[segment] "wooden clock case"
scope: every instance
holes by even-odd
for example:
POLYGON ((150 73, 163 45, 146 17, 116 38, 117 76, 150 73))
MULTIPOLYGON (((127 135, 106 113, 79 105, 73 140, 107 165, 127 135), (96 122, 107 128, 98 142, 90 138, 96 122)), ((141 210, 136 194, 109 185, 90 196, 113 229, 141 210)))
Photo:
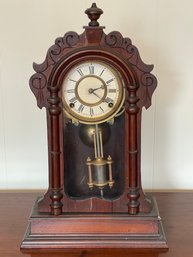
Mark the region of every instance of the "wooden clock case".
POLYGON ((34 63, 33 67, 36 72, 30 79, 30 87, 36 98, 39 109, 45 106, 47 113, 49 167, 49 187, 47 192, 44 196, 37 199, 33 208, 26 233, 21 245, 21 252, 31 254, 32 257, 54 256, 106 256, 131 256, 136 257, 143 256, 155 257, 168 248, 164 234, 161 221, 155 199, 144 194, 141 183, 140 157, 141 151, 141 119, 142 107, 148 108, 151 104, 151 98, 157 84, 156 77, 150 73, 154 66, 144 64, 139 55, 138 51, 129 38, 124 38, 119 32, 114 31, 106 35, 97 21, 103 11, 94 4, 86 12, 91 20, 88 26, 84 27, 84 31, 80 36, 75 32, 68 32, 63 37, 57 38, 54 45, 49 48, 44 62, 39 65, 34 63), (66 190, 68 175, 66 163, 70 157, 68 154, 70 150, 66 145, 65 136, 65 124, 61 101, 61 81, 70 68, 77 63, 92 59, 104 61, 117 69, 123 78, 126 89, 126 94, 124 120, 119 127, 112 132, 119 137, 123 134, 123 147, 121 173, 124 178, 121 183, 123 188, 118 197, 106 200, 99 197, 93 197, 76 198, 70 197, 66 190))

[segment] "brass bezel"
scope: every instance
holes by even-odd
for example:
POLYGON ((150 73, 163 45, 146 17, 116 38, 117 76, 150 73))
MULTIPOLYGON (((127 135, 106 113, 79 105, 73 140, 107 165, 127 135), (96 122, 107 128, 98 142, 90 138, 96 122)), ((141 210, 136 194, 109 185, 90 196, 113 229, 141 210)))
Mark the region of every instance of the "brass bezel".
POLYGON ((107 90, 105 86, 105 82, 99 77, 95 75, 87 75, 85 76, 84 76, 78 80, 75 86, 75 94, 80 103, 81 103, 90 107, 99 105, 99 104, 103 102, 103 101, 106 97, 107 93, 107 90), (98 101, 92 104, 86 102, 82 100, 80 96, 79 97, 78 88, 79 84, 80 86, 81 81, 87 78, 88 77, 93 77, 98 79, 99 80, 100 80, 104 87, 104 92, 105 90, 103 97, 102 96, 101 100, 98 101))
MULTIPOLYGON (((93 60, 86 60, 79 63, 73 66, 72 67, 71 69, 77 66, 78 67, 85 63, 95 63, 100 64, 104 66, 111 71, 116 79, 118 84, 119 92, 118 99, 116 103, 108 112, 103 115, 91 117, 86 117, 77 112, 73 111, 73 109, 69 107, 64 97, 64 94, 62 93, 63 110, 65 115, 70 119, 71 119, 73 123, 94 124, 99 124, 113 119, 120 110, 122 108, 125 98, 125 87, 119 71, 114 67, 108 63, 102 60, 97 60, 99 59, 93 60)), ((76 84, 75 89, 80 82, 80 81, 86 77, 89 77, 94 76, 92 75, 87 75, 79 79, 76 84)), ((70 72, 71 71, 70 69, 62 81, 64 81, 70 72)), ((99 76, 94 75, 97 78, 103 81, 99 76)), ((77 99, 81 102, 84 102, 80 99, 77 99)), ((62 90, 63 92, 64 85, 62 86, 62 90)), ((102 102, 100 101, 99 100, 98 104, 102 102)), ((106 86, 105 83, 104 81, 104 86, 106 86)), ((89 106, 89 104, 86 105, 89 106)), ((96 104, 93 105, 96 106, 96 104)))

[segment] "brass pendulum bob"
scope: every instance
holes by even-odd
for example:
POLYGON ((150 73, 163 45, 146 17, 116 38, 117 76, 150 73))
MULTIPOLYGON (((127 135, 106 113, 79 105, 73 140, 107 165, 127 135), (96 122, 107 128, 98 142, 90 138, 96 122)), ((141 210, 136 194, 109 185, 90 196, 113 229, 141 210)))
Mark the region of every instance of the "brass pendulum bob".
POLYGON ((104 159, 103 150, 102 133, 99 129, 97 124, 96 123, 95 128, 95 129, 93 133, 94 141, 94 147, 95 157, 92 161, 90 157, 88 157, 86 163, 88 167, 88 174, 89 178, 88 185, 91 190, 94 186, 98 187, 100 191, 101 197, 103 197, 103 190, 106 185, 107 185, 111 188, 113 187, 114 181, 112 175, 112 159, 109 154, 108 159, 104 159))

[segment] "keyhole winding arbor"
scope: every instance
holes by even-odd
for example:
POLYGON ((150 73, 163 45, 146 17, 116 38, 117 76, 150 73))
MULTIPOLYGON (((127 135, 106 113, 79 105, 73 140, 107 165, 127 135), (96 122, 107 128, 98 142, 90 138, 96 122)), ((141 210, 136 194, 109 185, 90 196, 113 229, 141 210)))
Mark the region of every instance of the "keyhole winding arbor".
MULTIPOLYGON (((80 36, 75 32, 68 32, 62 37, 56 39, 54 45, 49 48, 45 61, 41 64, 33 64, 36 73, 30 78, 30 87, 37 100, 38 108, 46 107, 47 117, 49 164, 49 187, 47 193, 42 197, 38 198, 29 221, 30 225, 21 246, 22 252, 28 252, 33 256, 60 256, 61 253, 68 254, 74 251, 81 254, 84 249, 88 249, 88 255, 96 251, 100 253, 101 249, 109 255, 112 250, 115 255, 120 253, 135 256, 141 256, 145 253, 152 257, 158 256, 159 252, 167 250, 167 246, 160 219, 155 199, 144 194, 141 183, 141 116, 143 107, 148 108, 151 104, 151 98, 157 84, 155 76, 150 73, 154 65, 145 65, 141 59, 138 51, 129 38, 124 38, 120 32, 114 31, 108 34, 104 34, 103 27, 99 26, 98 20, 103 11, 94 4, 85 11, 90 20, 89 26, 84 27, 84 31, 80 36), (110 193, 107 193, 107 199, 102 198, 86 189, 84 184, 80 186, 79 174, 73 173, 76 167, 71 164, 83 156, 76 157, 87 151, 79 139, 78 127, 71 124, 64 114, 62 99, 62 82, 69 70, 76 65, 91 60, 95 60, 106 63, 119 73, 125 87, 124 114, 119 118, 115 119, 114 125, 109 127, 111 136, 105 150, 114 154, 115 164, 115 185, 110 193), (75 191, 75 197, 70 197, 72 184, 77 190, 77 196, 75 191), (120 143, 121 147, 116 150, 117 146, 112 142, 120 143), (45 255, 32 255, 40 252, 45 255), (81 192, 84 197, 78 197, 81 192), (68 178, 74 183, 68 182, 68 178), (72 163, 68 160, 73 158, 72 163)), ((84 167, 81 167, 80 173, 84 171, 84 167)))

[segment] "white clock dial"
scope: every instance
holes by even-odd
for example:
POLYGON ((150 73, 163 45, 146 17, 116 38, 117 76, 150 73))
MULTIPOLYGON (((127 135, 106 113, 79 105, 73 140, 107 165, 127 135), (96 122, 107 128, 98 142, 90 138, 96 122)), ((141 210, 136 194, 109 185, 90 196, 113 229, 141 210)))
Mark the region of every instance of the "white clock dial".
POLYGON ((64 108, 66 114, 73 119, 78 121, 82 123, 100 123, 110 119, 119 111, 122 106, 124 99, 124 86, 119 74, 115 69, 103 62, 93 61, 86 61, 88 62, 83 62, 73 67, 67 74, 64 79, 62 87, 62 93, 64 108))

